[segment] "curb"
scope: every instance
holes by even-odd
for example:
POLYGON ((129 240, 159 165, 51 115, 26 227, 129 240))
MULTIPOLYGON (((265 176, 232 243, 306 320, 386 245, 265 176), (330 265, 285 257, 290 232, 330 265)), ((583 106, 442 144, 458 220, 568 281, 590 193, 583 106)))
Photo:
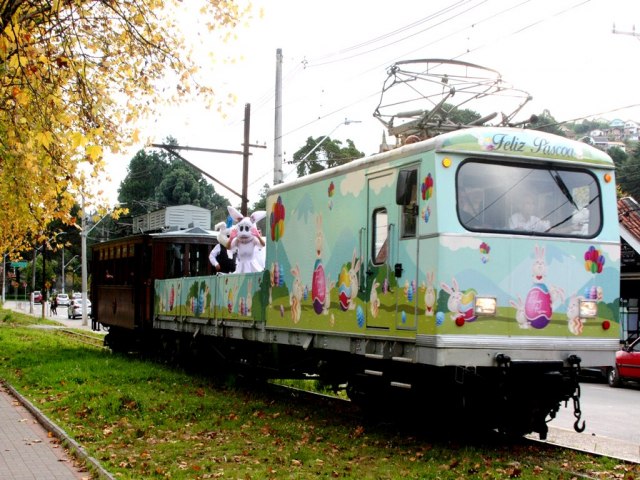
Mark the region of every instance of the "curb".
POLYGON ((28 400, 24 397, 12 386, 5 381, 1 381, 3 385, 22 405, 25 408, 30 412, 43 427, 49 431, 72 451, 73 454, 82 459, 93 472, 97 473, 100 479, 115 480, 117 479, 103 468, 99 462, 95 458, 90 456, 84 448, 68 435, 65 431, 50 420, 36 407, 28 400))

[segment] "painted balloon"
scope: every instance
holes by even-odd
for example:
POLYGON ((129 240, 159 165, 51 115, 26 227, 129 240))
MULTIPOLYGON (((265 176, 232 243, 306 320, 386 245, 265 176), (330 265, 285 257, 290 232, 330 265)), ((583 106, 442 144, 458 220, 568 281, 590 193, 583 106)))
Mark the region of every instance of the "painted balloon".
POLYGON ((425 200, 429 200, 431 197, 433 193, 433 184, 434 186, 433 178, 430 173, 425 177, 424 181, 421 186, 422 199, 425 200))
POLYGON ((605 263, 605 258, 600 250, 591 245, 584 255, 585 263, 585 269, 586 271, 594 274, 598 273, 602 273, 603 268, 605 263))
POLYGON ((284 236, 284 231, 285 209, 280 196, 278 196, 277 200, 272 206, 272 210, 270 216, 270 223, 271 237, 272 241, 277 241, 284 236))

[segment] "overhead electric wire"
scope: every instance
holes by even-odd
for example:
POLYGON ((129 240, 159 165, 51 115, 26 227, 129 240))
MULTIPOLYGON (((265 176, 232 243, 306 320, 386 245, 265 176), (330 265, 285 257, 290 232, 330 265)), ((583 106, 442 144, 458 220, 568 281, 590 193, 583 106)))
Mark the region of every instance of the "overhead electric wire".
POLYGON ((380 50, 404 41, 429 30, 433 28, 441 25, 460 15, 468 12, 488 2, 490 0, 481 0, 478 4, 471 6, 465 10, 447 18, 442 20, 434 25, 391 42, 379 47, 362 52, 346 57, 330 61, 310 65, 309 68, 322 66, 342 61, 348 60, 380 50))
MULTIPOLYGON (((336 56, 374 44, 415 27, 447 13, 452 10, 455 10, 461 4, 468 3, 473 0, 462 0, 454 4, 437 11, 417 21, 369 40, 364 41, 358 44, 342 49, 335 53, 327 54, 314 60, 319 61, 336 56)), ((403 38, 409 38, 418 33, 422 33, 428 29, 426 29, 403 38)), ((315 66, 327 64, 332 62, 318 63, 315 66)), ((395 41, 390 44, 384 45, 384 47, 397 43, 397 41, 395 41)), ((346 60, 344 59, 339 59, 337 61, 346 60)))

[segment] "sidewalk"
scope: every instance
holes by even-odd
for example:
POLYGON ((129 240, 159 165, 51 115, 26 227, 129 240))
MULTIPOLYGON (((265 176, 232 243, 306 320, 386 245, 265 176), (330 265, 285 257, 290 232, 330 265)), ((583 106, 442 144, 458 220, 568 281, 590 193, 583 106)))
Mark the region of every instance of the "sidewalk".
MULTIPOLYGON (((67 437, 65 432, 51 422, 35 407, 9 387, 0 383, 0 467, 0 479, 5 480, 88 480, 94 477, 74 460, 61 444, 60 437, 73 446, 80 456, 84 456, 82 449, 67 437)), ((91 331, 91 319, 87 319, 87 325, 82 325, 82 319, 68 319, 66 307, 58 307, 58 314, 53 316, 45 304, 45 318, 59 322, 62 326, 83 330, 91 331)), ((42 317, 42 304, 33 305, 33 313, 28 302, 19 302, 7 300, 4 305, 5 309, 38 317, 42 317)), ((88 458, 103 478, 109 478, 93 460, 88 458)), ((102 330, 96 333, 107 333, 102 330)))
POLYGON ((42 480, 69 480, 90 479, 91 475, 77 465, 61 445, 58 439, 43 428, 33 415, 0 384, 0 450, 2 454, 0 458, 0 478, 8 480, 21 480, 25 479, 42 480))

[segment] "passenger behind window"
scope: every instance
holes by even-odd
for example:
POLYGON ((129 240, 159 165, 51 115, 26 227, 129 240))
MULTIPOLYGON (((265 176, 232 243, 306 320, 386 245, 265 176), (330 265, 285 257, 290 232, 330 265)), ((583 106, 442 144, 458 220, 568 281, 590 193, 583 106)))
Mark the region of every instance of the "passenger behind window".
POLYGON ((482 192, 475 190, 464 190, 459 197, 459 216, 462 224, 468 227, 477 227, 480 223, 480 217, 483 211, 482 202, 482 192))
POLYGON ((532 232, 547 232, 550 228, 550 222, 542 219, 535 214, 539 212, 537 205, 535 196, 531 193, 527 193, 518 201, 514 201, 514 203, 519 210, 512 215, 509 220, 509 228, 513 230, 532 232))

